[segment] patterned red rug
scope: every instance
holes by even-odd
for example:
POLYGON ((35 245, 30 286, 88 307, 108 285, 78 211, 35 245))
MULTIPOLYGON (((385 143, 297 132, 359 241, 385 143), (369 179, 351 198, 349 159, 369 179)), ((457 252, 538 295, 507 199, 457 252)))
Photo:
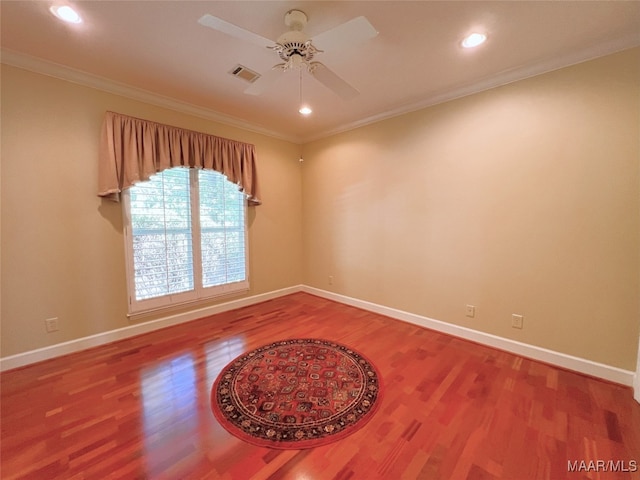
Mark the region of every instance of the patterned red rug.
POLYGON ((215 416, 224 428, 237 437, 255 445, 279 449, 300 449, 316 447, 341 439, 360 429, 371 418, 381 401, 381 377, 375 366, 361 354, 348 347, 331 341, 315 339, 296 339, 281 341, 266 345, 241 355, 224 368, 214 383, 212 390, 212 409, 215 416))

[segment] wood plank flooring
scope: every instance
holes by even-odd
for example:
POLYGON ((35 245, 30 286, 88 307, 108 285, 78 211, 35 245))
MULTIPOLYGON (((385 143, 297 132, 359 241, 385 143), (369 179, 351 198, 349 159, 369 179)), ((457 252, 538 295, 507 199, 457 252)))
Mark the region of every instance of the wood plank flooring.
POLYGON ((3 479, 333 479, 337 480, 378 479, 572 479, 640 479, 640 405, 633 400, 631 389, 574 373, 303 293, 299 293, 11 371, 1 375, 1 475, 3 479), (210 389, 220 369, 241 353, 278 339, 320 337, 351 345, 375 362, 383 377, 384 395, 381 407, 365 428, 342 440, 316 449, 280 451, 248 445, 230 435, 217 423, 210 410, 210 389))

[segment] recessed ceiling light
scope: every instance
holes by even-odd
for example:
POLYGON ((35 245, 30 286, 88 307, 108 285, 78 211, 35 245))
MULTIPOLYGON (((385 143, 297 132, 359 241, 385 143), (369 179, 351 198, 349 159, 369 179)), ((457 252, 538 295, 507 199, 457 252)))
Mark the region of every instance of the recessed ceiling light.
POLYGON ((72 8, 69 6, 65 5, 63 6, 53 6, 49 9, 56 17, 64 21, 69 23, 73 23, 77 24, 82 22, 82 19, 78 13, 72 8))
POLYGON ((485 34, 479 33, 473 33, 468 36, 462 41, 462 46, 465 48, 472 48, 480 45, 486 41, 487 37, 485 34))
POLYGON ((308 106, 306 105, 304 105, 300 107, 299 112, 300 113, 303 115, 308 115, 312 113, 312 109, 308 106))

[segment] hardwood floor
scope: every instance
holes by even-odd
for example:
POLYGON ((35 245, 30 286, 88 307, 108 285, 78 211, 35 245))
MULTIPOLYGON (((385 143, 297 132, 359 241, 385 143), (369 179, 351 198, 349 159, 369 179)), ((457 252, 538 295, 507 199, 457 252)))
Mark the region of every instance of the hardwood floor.
POLYGON ((64 479, 353 479, 640 479, 640 405, 633 400, 631 388, 608 383, 306 294, 299 293, 18 369, 1 374, 2 479, 64 479), (210 411, 210 390, 218 371, 242 352, 276 340, 297 337, 325 338, 353 346, 374 362, 383 376, 384 392, 381 408, 364 428, 344 440, 311 450, 273 450, 247 445, 224 431, 210 411))

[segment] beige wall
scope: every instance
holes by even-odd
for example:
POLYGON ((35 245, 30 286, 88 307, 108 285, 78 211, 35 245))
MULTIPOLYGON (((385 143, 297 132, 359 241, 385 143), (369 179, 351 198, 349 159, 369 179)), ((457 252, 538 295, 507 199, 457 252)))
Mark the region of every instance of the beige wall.
POLYGON ((126 291, 121 206, 97 197, 97 152, 100 129, 104 112, 109 110, 255 144, 257 148, 259 172, 264 205, 250 210, 250 255, 251 295, 301 284, 301 182, 298 145, 164 109, 93 89, 2 65, 1 196, 2 261, 1 278, 2 338, 1 353, 3 357, 131 325, 126 316, 126 291), (45 332, 44 319, 59 317, 60 331, 49 335, 45 332))
POLYGON ((97 141, 105 109, 257 144, 264 205, 250 213, 250 264, 253 295, 301 283, 629 370, 635 369, 640 317, 640 89, 639 51, 635 49, 540 76, 382 122, 305 145, 302 167, 297 160, 301 148, 290 143, 7 66, 2 65, 1 200, 1 307, 2 357, 127 326, 121 206, 97 198, 97 141), (43 319, 59 316, 61 331, 46 335, 43 319), (524 330, 510 328, 511 313, 525 314, 524 330), (475 319, 464 317, 465 304, 477 305, 475 319))
POLYGON ((639 49, 635 49, 522 81, 304 145, 303 206, 304 282, 308 285, 629 370, 635 370, 640 314, 640 151, 639 147, 640 89, 639 49), (512 313, 525 315, 523 331, 510 327, 512 313), (475 319, 465 317, 465 304, 476 305, 475 319))

